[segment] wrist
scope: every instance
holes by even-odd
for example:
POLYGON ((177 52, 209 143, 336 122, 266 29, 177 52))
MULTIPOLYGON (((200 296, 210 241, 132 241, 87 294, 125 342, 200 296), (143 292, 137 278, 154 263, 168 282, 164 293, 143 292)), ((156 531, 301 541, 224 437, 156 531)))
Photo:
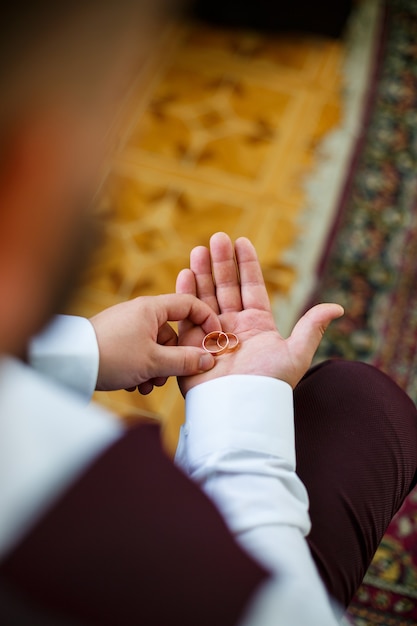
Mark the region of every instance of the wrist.
POLYGON ((234 447, 241 447, 248 450, 261 450, 276 454, 279 447, 283 457, 288 459, 291 464, 295 464, 293 425, 293 393, 290 385, 282 381, 270 377, 254 375, 229 375, 205 382, 193 388, 186 396, 186 407, 187 437, 193 440, 194 457, 201 457, 213 450, 230 446, 232 441, 234 447))

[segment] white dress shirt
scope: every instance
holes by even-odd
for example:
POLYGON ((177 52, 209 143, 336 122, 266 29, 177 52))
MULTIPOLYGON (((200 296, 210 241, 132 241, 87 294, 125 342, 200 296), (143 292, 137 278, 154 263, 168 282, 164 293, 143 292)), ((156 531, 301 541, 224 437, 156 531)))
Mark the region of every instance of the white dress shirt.
MULTIPOLYGON (((337 626, 330 600, 313 562, 305 537, 310 528, 307 492, 295 472, 295 455, 292 390, 286 383, 271 378, 255 376, 229 376, 199 385, 189 392, 186 399, 186 420, 181 432, 176 461, 216 504, 237 541, 256 559, 272 572, 272 576, 253 597, 240 626, 337 626)), ((98 369, 98 349, 93 327, 84 318, 58 317, 44 333, 33 341, 30 351, 31 368, 9 358, 0 359, 0 557, 18 541, 51 502, 72 481, 107 447, 121 435, 122 429, 117 420, 100 408, 84 405, 94 390, 98 369)))

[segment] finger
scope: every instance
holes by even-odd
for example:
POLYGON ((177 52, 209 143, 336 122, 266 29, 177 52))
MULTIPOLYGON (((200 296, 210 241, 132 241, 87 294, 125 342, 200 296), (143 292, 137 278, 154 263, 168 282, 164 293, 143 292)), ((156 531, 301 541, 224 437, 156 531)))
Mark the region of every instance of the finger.
POLYGON ((178 275, 176 283, 176 293, 179 294, 197 296, 197 289, 195 276, 193 272, 189 269, 183 269, 178 275))
POLYGON ((242 304, 244 309, 256 309, 271 312, 271 307, 261 268, 255 248, 249 239, 241 237, 235 243, 236 259, 237 259, 240 276, 241 292, 242 304))
POLYGON ((304 365, 307 370, 327 328, 331 321, 340 317, 344 314, 344 310, 340 305, 327 303, 317 305, 308 311, 297 323, 288 341, 294 362, 298 362, 304 365))
MULTIPOLYGON (((176 285, 176 290, 177 294, 197 296, 197 289, 195 277, 194 273, 189 269, 183 269, 179 274, 177 278, 176 285)), ((191 321, 186 319, 186 320, 179 321, 178 326, 179 335, 181 336, 193 327, 194 325, 191 321)))
POLYGON ((167 377, 158 377, 151 380, 152 384, 157 387, 161 387, 165 385, 168 379, 167 377))
POLYGON ((234 253, 234 249, 230 238, 224 233, 217 233, 210 239, 210 249, 214 279, 216 288, 216 295, 219 309, 221 313, 232 312, 238 312, 242 310, 241 291, 234 253))
POLYGON ((125 387, 125 391, 130 392, 130 393, 135 391, 137 387, 135 385, 134 387, 126 388, 125 387))
POLYGON ((158 333, 157 342, 162 345, 177 345, 178 341, 177 335, 174 329, 167 323, 160 328, 158 333))
POLYGON ((193 249, 190 256, 190 267, 195 277, 196 287, 196 294, 199 299, 207 303, 218 315, 220 312, 216 295, 216 289, 212 272, 210 252, 206 247, 200 246, 193 249))
POLYGON ((210 370, 215 365, 215 360, 212 355, 198 348, 188 346, 168 347, 158 346, 156 357, 158 364, 158 371, 160 377, 179 376, 190 376, 210 370))
POLYGON ((200 326, 207 333, 217 330, 221 330, 221 325, 217 315, 214 312, 209 305, 191 295, 183 294, 170 294, 166 295, 161 295, 156 297, 160 305, 157 310, 159 328, 169 321, 181 321, 188 320, 195 325, 200 326))
POLYGON ((152 382, 148 381, 146 381, 138 386, 137 388, 140 394, 141 393, 143 395, 147 395, 151 393, 153 390, 153 386, 152 382))

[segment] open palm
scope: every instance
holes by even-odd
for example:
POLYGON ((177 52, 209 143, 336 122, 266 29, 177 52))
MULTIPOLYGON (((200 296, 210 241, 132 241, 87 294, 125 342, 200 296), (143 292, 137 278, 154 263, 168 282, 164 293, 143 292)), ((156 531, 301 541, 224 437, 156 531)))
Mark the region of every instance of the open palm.
MULTIPOLYGON (((241 342, 238 350, 217 357, 215 368, 203 374, 179 379, 179 385, 184 395, 197 384, 223 376, 237 374, 270 376, 288 382, 293 388, 308 369, 325 330, 330 322, 343 314, 343 308, 336 304, 322 304, 312 308, 297 324, 289 338, 285 339, 280 335, 275 325, 260 265, 255 249, 247 238, 239 238, 234 245, 225 233, 216 233, 210 240, 210 250, 199 246, 191 252, 190 269, 184 270, 178 275, 177 292, 194 295, 211 306, 220 319, 223 331, 235 333, 241 342)), ((187 320, 179 324, 179 340, 182 345, 201 346, 205 332, 187 320)))

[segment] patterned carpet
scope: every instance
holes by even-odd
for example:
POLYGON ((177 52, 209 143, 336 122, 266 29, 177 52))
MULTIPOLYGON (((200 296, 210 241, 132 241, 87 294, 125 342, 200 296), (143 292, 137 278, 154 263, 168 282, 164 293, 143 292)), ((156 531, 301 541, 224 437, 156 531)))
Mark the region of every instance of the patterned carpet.
MULTIPOLYGON (((390 0, 387 4, 385 43, 372 105, 345 192, 335 238, 324 268, 316 299, 341 302, 347 310, 344 319, 334 324, 327 334, 319 352, 318 359, 341 356, 373 363, 388 373, 417 401, 417 66, 417 2, 413 0, 390 0)), ((358 626, 409 626, 417 623, 417 492, 413 492, 390 526, 363 584, 350 609, 351 621, 358 626)))
MULTIPOLYGON (((217 230, 225 230, 234 238, 244 234, 252 239, 259 252, 271 297, 289 293, 297 279, 296 263, 284 260, 284 254, 293 249, 300 236, 300 222, 306 203, 303 181, 318 161, 317 147, 324 136, 341 121, 342 83, 341 67, 345 57, 345 43, 318 37, 269 37, 241 31, 228 31, 192 24, 176 26, 167 34, 151 67, 133 99, 134 123, 126 146, 118 159, 101 207, 101 215, 106 233, 106 242, 89 269, 70 312, 88 316, 107 306, 132 297, 173 291, 177 272, 187 264, 189 252, 194 245, 207 244, 210 235, 217 230)), ((98 393, 96 399, 121 415, 133 415, 138 412, 164 419, 166 438, 171 451, 175 446, 178 428, 183 419, 183 403, 175 381, 171 380, 165 387, 146 397, 121 391, 109 394, 98 393)), ((322 219, 324 226, 329 225, 330 215, 322 219)))
POLYGON ((415 489, 405 502, 401 510, 394 519, 389 528, 366 575, 365 580, 351 605, 349 611, 350 623, 356 626, 414 626, 417 622, 417 493, 415 489))

